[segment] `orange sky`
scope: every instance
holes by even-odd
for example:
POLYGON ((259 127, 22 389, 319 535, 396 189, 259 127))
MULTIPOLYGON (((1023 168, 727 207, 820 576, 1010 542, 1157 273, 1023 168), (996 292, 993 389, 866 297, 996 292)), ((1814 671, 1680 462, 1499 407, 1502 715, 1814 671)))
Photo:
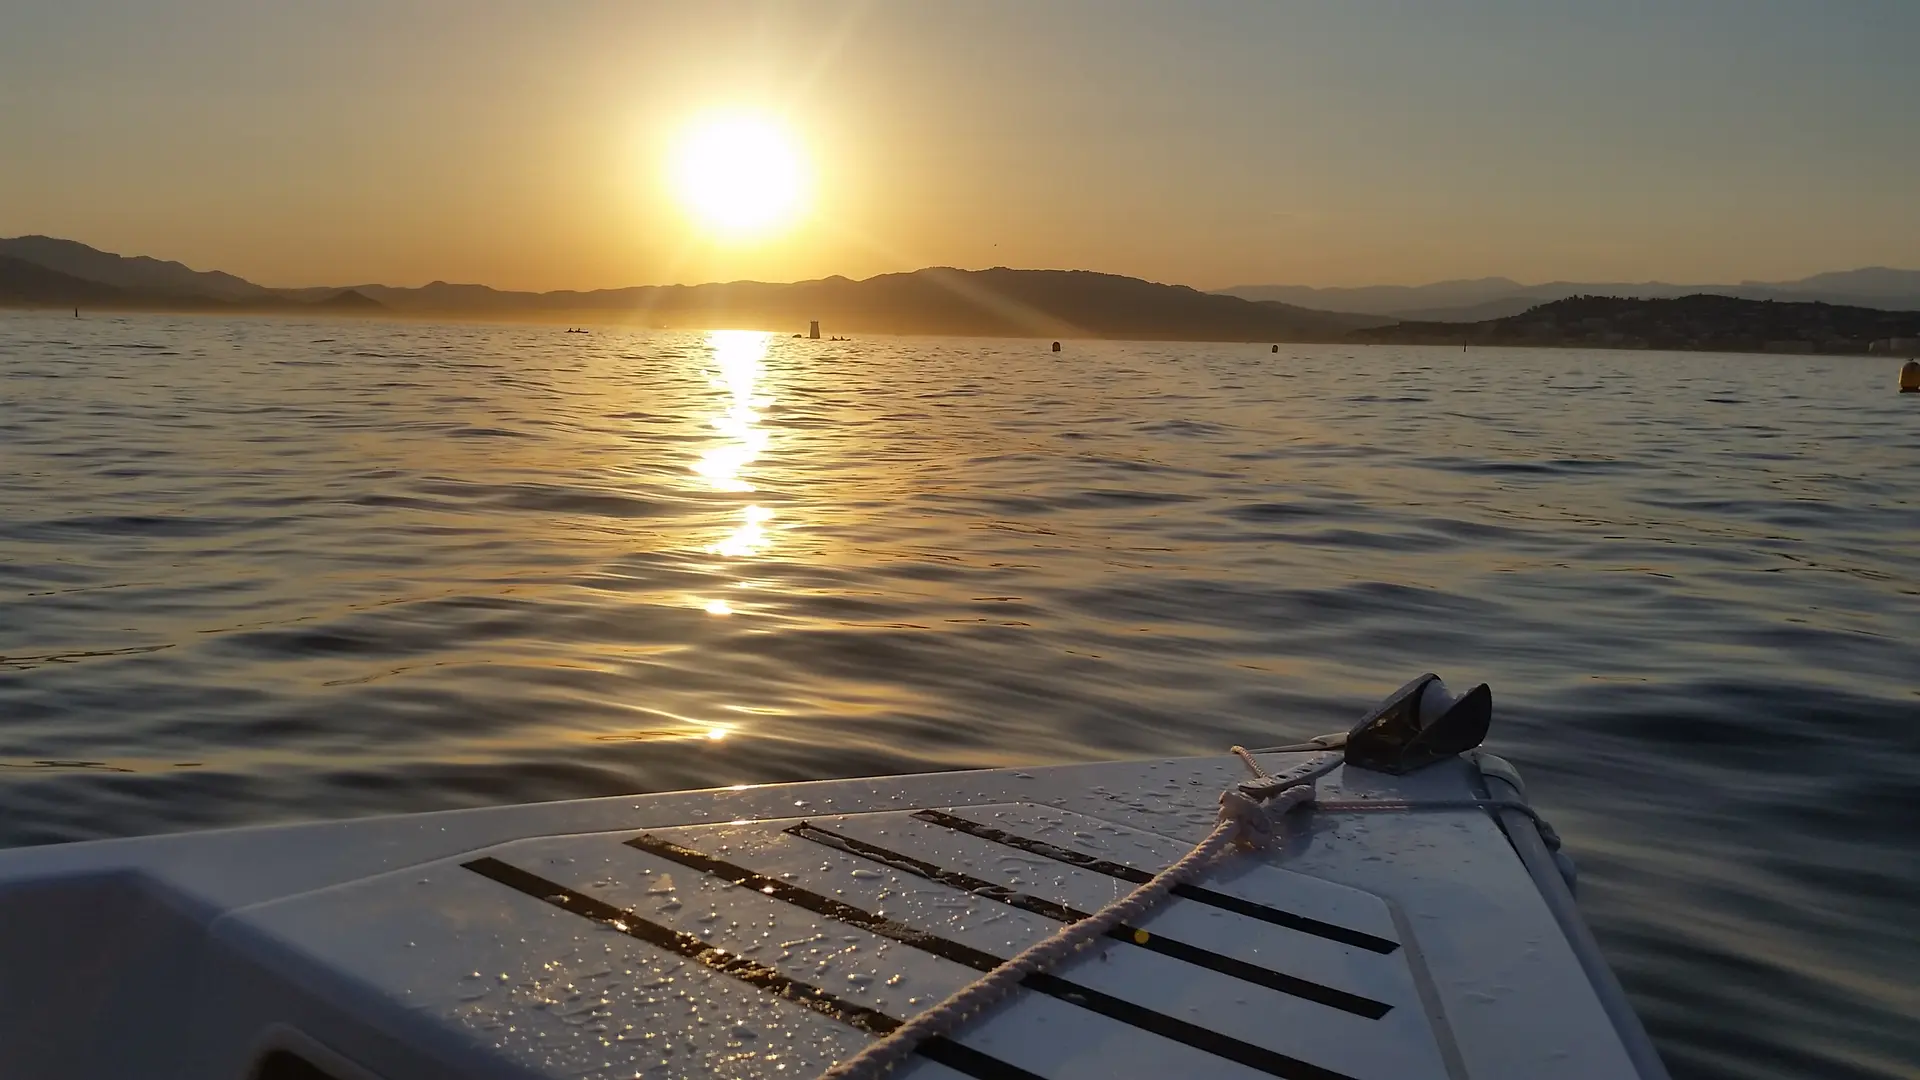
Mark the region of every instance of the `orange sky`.
POLYGON ((1240 0, 1174 5, 1135 0, 683 3, 348 0, 322 8, 241 0, 78 0, 10 16, 0 47, 0 235, 39 232, 234 272, 268 285, 473 281, 532 290, 740 278, 856 277, 926 265, 1080 267, 1212 287, 1254 282, 1361 284, 1503 274, 1524 280, 1767 280, 1869 264, 1920 265, 1920 144, 1911 139, 1912 70, 1904 43, 1920 40, 1920 7, 1847 0, 1821 5, 1690 0, 1637 11, 1609 5, 1555 12, 1516 0, 1369 0, 1339 5, 1240 0), (664 145, 689 115, 731 105, 779 114, 801 134, 814 162, 817 200, 803 225, 762 243, 714 244, 662 190, 664 145))

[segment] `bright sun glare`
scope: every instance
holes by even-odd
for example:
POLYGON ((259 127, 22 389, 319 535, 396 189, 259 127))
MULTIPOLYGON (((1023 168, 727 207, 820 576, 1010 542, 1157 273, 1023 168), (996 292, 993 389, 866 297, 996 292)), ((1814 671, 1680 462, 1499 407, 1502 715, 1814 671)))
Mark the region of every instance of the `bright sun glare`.
POLYGON ((709 117, 689 127, 674 148, 671 164, 673 187, 686 208, 705 228, 724 236, 744 238, 765 234, 792 222, 802 208, 806 185, 804 159, 791 133, 777 121, 765 116, 742 113, 709 117))

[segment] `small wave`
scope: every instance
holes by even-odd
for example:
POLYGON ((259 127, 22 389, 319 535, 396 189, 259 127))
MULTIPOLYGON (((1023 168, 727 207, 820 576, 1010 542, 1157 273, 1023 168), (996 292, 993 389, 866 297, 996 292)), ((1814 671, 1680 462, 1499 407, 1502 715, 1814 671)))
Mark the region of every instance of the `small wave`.
POLYGON ((473 508, 488 507, 527 512, 624 518, 660 517, 682 510, 686 504, 681 500, 651 499, 629 494, 564 485, 529 483, 507 484, 483 484, 438 479, 420 481, 415 486, 416 491, 429 495, 443 496, 453 504, 473 508))
POLYGON ((461 426, 444 430, 443 434, 451 438, 506 438, 521 439, 538 438, 530 433, 504 428, 495 427, 461 426))
POLYGON ((19 523, 3 530, 20 536, 79 534, 181 538, 209 537, 257 526, 259 522, 240 518, 182 515, 123 514, 119 515, 86 515, 19 523))
POLYGON ((1061 493, 1052 500, 1057 506, 1064 508, 1079 508, 1168 505, 1201 501, 1203 496, 1191 492, 1157 491, 1130 489, 1091 489, 1072 493, 1061 493))
POLYGON ((175 647, 172 643, 93 650, 78 650, 18 656, 0 655, 0 669, 28 670, 53 665, 69 665, 91 660, 135 656, 159 652, 175 647))
POLYGON ((1201 421, 1175 419, 1149 422, 1135 425, 1136 430, 1150 434, 1164 434, 1193 437, 1222 435, 1227 430, 1220 425, 1201 421))
POLYGON ((1506 460, 1451 457, 1431 457, 1421 461, 1427 466, 1453 472, 1482 475, 1536 475, 1547 476, 1638 471, 1650 468, 1645 463, 1608 458, 1560 458, 1529 460, 1506 460))
POLYGON ((1224 508, 1214 512, 1239 520, 1260 523, 1285 521, 1322 519, 1331 516, 1350 513, 1345 507, 1332 508, 1328 506, 1303 502, 1264 502, 1237 505, 1224 508))

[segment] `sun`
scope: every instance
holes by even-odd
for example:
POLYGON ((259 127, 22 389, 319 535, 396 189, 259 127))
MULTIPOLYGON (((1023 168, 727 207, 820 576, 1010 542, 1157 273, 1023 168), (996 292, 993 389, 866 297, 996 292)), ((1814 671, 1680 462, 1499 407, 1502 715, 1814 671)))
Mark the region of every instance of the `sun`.
POLYGON ((807 184, 805 162, 796 140, 785 126, 771 117, 749 113, 734 113, 707 117, 689 126, 673 148, 670 170, 674 192, 692 217, 708 230, 726 238, 743 239, 765 235, 793 223, 803 208, 807 184))

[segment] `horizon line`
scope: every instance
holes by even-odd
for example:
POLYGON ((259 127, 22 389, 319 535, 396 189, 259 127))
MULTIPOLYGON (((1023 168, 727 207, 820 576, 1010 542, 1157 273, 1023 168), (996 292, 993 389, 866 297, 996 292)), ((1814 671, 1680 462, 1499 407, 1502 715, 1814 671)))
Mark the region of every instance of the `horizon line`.
POLYGON ((1090 274, 1188 288, 1201 293, 1220 294, 1246 289, 1301 289, 1319 293, 1348 293, 1379 289, 1420 289, 1446 285, 1500 282, 1522 289, 1564 285, 1699 287, 1774 287, 1797 284, 1816 277, 1879 271, 1902 274, 1920 274, 1920 270, 1878 264, 1815 272, 1796 279, 1773 280, 1744 278, 1738 281, 1698 282, 1652 278, 1637 280, 1586 280, 1564 277, 1530 283, 1503 275, 1449 278, 1417 283, 1379 282, 1362 285, 1308 285, 1295 282, 1246 282, 1215 288, 1086 267, 1019 267, 1000 265, 969 268, 947 264, 931 264, 908 270, 886 271, 859 278, 840 273, 783 281, 743 278, 720 280, 641 283, 583 288, 528 289, 505 288, 481 282, 435 278, 419 285, 396 285, 370 279, 346 284, 266 285, 224 269, 199 269, 178 260, 143 254, 130 255, 98 247, 84 241, 41 233, 25 233, 0 239, 0 243, 15 240, 44 240, 78 245, 101 254, 124 259, 170 263, 197 274, 223 274, 253 286, 275 292, 372 288, 416 290, 438 286, 482 288, 501 293, 545 296, 563 293, 590 294, 654 288, 695 288, 718 285, 796 285, 837 280, 862 283, 881 278, 944 270, 967 274, 997 271, 1090 274))

